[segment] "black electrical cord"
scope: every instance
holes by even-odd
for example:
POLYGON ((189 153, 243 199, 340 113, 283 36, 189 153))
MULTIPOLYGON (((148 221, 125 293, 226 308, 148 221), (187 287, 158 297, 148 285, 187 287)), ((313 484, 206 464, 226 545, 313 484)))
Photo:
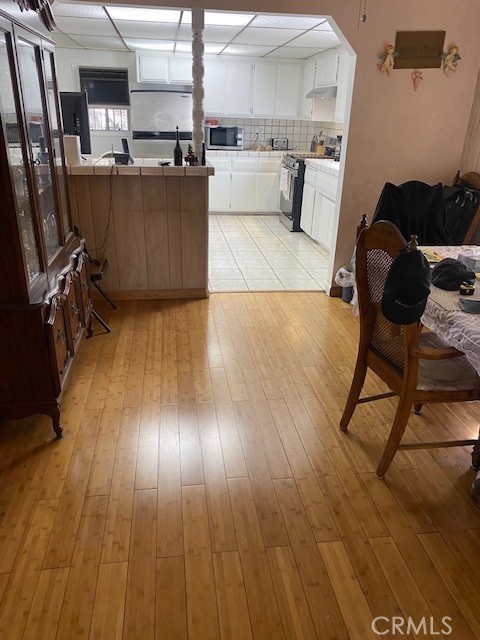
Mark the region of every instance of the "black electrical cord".
POLYGON ((251 146, 246 148, 245 149, 245 150, 249 150, 253 149, 257 142, 258 138, 258 133, 257 133, 253 142, 251 146))
POLYGON ((110 171, 109 178, 109 204, 108 215, 104 233, 102 242, 100 246, 95 248, 89 249, 89 251, 96 252, 103 251, 101 258, 96 259, 102 261, 105 257, 106 249, 110 231, 111 222, 113 211, 113 179, 114 171, 116 166, 117 165, 113 164, 110 171))

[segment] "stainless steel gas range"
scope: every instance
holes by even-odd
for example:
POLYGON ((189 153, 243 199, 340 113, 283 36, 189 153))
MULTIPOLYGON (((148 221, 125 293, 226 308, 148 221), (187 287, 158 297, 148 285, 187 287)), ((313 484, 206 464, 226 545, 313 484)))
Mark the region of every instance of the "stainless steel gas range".
POLYGON ((280 208, 279 219, 289 230, 294 232, 301 231, 301 211, 303 194, 305 167, 305 159, 310 158, 315 158, 319 159, 327 156, 314 153, 296 153, 285 155, 282 162, 280 181, 280 208))

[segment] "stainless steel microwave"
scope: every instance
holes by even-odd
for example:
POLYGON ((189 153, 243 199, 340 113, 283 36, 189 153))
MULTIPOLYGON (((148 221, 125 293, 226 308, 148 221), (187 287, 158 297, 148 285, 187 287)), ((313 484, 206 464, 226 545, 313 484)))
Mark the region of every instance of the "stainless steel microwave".
POLYGON ((217 150, 243 150, 243 128, 237 127, 205 126, 205 135, 206 149, 217 150))

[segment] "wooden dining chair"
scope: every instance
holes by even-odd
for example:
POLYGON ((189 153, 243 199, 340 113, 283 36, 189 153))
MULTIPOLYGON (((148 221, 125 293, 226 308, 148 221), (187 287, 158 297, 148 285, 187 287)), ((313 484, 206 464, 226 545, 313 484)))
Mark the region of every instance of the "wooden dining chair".
POLYGON ((400 251, 407 248, 407 243, 395 225, 385 220, 363 228, 358 238, 356 249, 356 274, 360 327, 360 338, 357 360, 351 387, 340 425, 341 430, 346 430, 357 404, 394 396, 400 397, 390 434, 377 469, 377 477, 383 478, 390 465, 397 450, 473 445, 479 440, 463 440, 401 444, 412 407, 420 411, 422 404, 470 401, 479 399, 479 382, 475 371, 462 353, 448 346, 435 333, 422 333, 421 322, 405 325, 395 325, 382 315, 381 304, 386 277, 393 261, 400 251), (368 367, 386 383, 390 391, 382 394, 360 399, 368 367))
MULTIPOLYGON (((462 187, 475 190, 476 191, 480 191, 480 174, 476 172, 468 172, 461 175, 458 170, 453 181, 452 186, 457 187, 462 187)), ((463 244, 477 244, 480 239, 480 198, 477 197, 478 207, 474 216, 470 223, 463 239, 463 244)))

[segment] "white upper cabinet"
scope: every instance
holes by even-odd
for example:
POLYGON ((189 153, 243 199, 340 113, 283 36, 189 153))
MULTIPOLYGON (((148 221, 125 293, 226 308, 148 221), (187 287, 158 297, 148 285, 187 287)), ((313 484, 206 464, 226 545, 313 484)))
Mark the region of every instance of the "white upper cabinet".
POLYGON ((255 63, 254 68, 253 99, 253 115, 264 116, 272 116, 275 112, 275 107, 277 84, 277 65, 266 63, 255 63))
POLYGON ((152 52, 137 52, 136 61, 137 59, 137 78, 138 82, 143 82, 164 83, 169 81, 168 57, 159 55, 158 53, 152 52))
POLYGON ((306 98, 306 96, 314 87, 316 61, 309 61, 304 65, 303 74, 303 83, 301 99, 301 118, 311 118, 313 110, 313 98, 306 98))
POLYGON ((204 109, 206 113, 220 114, 218 115, 226 114, 227 94, 226 90, 227 78, 227 63, 221 60, 205 59, 204 64, 205 68, 204 83, 204 109))
POLYGON ((298 117, 299 111, 302 69, 300 64, 280 64, 258 62, 254 64, 253 79, 253 102, 252 115, 257 116, 293 117, 298 117))
POLYGON ((334 118, 335 122, 343 123, 345 118, 345 114, 347 91, 347 87, 348 85, 350 57, 344 49, 339 55, 337 85, 337 92, 335 110, 334 118))
POLYGON ((246 62, 228 62, 226 74, 226 113, 233 115, 251 115, 252 77, 253 64, 246 62))
POLYGON ((317 59, 315 78, 315 87, 319 87, 323 86, 336 84, 337 80, 338 52, 317 59))
POLYGON ((302 70, 300 65, 278 64, 277 69, 277 83, 275 108, 274 112, 276 116, 283 117, 298 117, 299 113, 299 97, 302 77, 301 74, 302 70))
POLYGON ((168 56, 157 52, 147 51, 137 51, 136 55, 137 67, 137 81, 140 83, 153 83, 192 84, 192 60, 191 56, 168 56))
POLYGON ((252 76, 252 64, 248 62, 237 62, 209 59, 205 59, 204 96, 204 109, 207 114, 238 116, 251 114, 252 76))
POLYGON ((169 57, 169 78, 171 83, 190 84, 193 82, 192 75, 192 57, 169 57))

